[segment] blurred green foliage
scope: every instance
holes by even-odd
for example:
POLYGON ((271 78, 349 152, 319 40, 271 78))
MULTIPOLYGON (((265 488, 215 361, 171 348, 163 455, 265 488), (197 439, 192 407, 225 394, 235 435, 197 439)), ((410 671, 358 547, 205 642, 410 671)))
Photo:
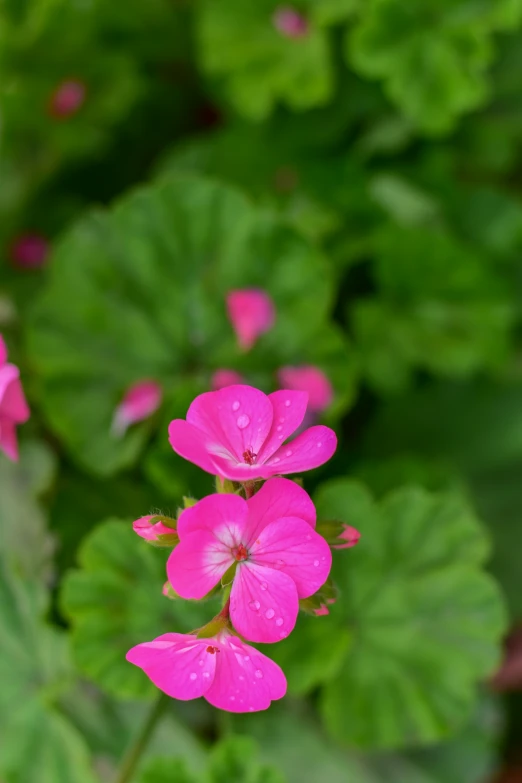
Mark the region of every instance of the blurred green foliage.
POLYGON ((355 550, 335 553, 333 575, 339 593, 326 618, 301 614, 294 634, 278 645, 262 647, 288 674, 289 695, 265 714, 232 716, 216 712, 204 701, 169 704, 132 780, 138 783, 318 783, 484 783, 522 737, 521 713, 484 692, 502 656, 503 634, 521 621, 522 413, 522 1, 511 0, 295 0, 294 4, 269 0, 3 0, 0 10, 0 328, 21 371, 33 416, 21 431, 21 457, 16 466, 0 455, 0 779, 5 783, 111 783, 138 737, 157 693, 140 670, 124 661, 128 647, 168 631, 190 631, 214 614, 214 603, 177 602, 162 596, 166 555, 133 535, 130 520, 157 511, 174 515, 185 494, 199 497, 214 491, 213 479, 172 453, 166 429, 210 383, 215 369, 232 368, 251 384, 272 392, 281 365, 317 364, 334 384, 334 403, 318 418, 336 429, 340 446, 332 463, 304 478, 322 518, 344 520, 363 532, 355 550), (276 326, 248 354, 239 351, 224 305, 228 290, 257 285, 270 292, 277 309, 276 326), (160 411, 118 439, 110 433, 114 411, 130 384, 144 378, 159 380, 165 393, 160 411), (15 252, 17 239, 36 233, 50 242, 51 254, 41 268, 25 268, 15 252), (85 89, 81 105, 65 117, 52 109, 56 90, 72 79, 85 89), (275 24, 281 9, 297 11, 303 25, 293 38, 275 24))

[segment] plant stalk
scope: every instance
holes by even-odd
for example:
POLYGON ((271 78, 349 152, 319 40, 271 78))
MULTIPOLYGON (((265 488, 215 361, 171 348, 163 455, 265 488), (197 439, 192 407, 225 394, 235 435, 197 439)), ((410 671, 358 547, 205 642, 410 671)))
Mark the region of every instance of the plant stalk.
POLYGON ((116 783, 131 783, 141 757, 146 748, 151 737, 169 702, 169 698, 166 694, 161 693, 152 708, 140 732, 124 756, 116 781, 116 783))

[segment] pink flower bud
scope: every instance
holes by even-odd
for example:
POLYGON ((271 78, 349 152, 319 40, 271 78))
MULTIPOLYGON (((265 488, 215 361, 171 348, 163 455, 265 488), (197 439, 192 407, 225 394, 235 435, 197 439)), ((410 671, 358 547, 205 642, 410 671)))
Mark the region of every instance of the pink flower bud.
POLYGON ((354 546, 359 542, 361 533, 356 529, 348 525, 344 525, 344 529, 337 537, 337 539, 342 541, 342 543, 333 545, 333 549, 343 549, 350 548, 354 546))
POLYGON ((305 17, 294 8, 287 6, 283 6, 276 9, 272 19, 274 26, 279 33, 288 38, 296 39, 306 37, 310 30, 309 24, 305 17))
POLYGON ((49 112, 55 119, 65 119, 76 114, 83 104, 86 97, 86 88, 85 84, 78 80, 74 79, 64 81, 56 88, 51 97, 49 103, 49 112))
POLYGON ((313 613, 317 616, 324 616, 329 615, 329 611, 325 604, 321 604, 320 608, 316 608, 313 613))
POLYGON ((127 391, 122 401, 116 410, 113 421, 112 430, 113 434, 117 436, 122 436, 126 431, 130 425, 144 420, 151 416, 160 407, 162 399, 162 391, 161 387, 156 381, 141 381, 131 386, 127 391))
POLYGON ((177 543, 178 539, 177 533, 175 528, 165 525, 161 519, 161 515, 148 515, 138 519, 133 522, 133 529, 135 533, 150 543, 168 546, 172 546, 177 543), (159 537, 168 537, 163 539, 159 537))
POLYGON ((240 374, 233 370, 223 369, 219 369, 212 375, 211 382, 212 390, 217 390, 237 384, 242 384, 243 380, 240 374))
POLYGON ((240 347, 246 352, 253 347, 259 336, 271 329, 275 321, 275 308, 272 300, 266 292, 260 289, 247 289, 230 291, 226 300, 228 316, 237 336, 240 347))
POLYGON ((311 365, 303 365, 301 366, 286 366, 279 369, 278 374, 279 382, 282 388, 290 389, 298 391, 304 391, 308 393, 308 407, 312 412, 319 413, 328 407, 331 403, 333 399, 333 389, 329 380, 322 370, 315 366, 311 365))
POLYGON ((37 268, 43 266, 47 259, 49 252, 49 243, 42 235, 29 233, 20 236, 12 243, 9 253, 12 263, 16 266, 26 268, 37 268))

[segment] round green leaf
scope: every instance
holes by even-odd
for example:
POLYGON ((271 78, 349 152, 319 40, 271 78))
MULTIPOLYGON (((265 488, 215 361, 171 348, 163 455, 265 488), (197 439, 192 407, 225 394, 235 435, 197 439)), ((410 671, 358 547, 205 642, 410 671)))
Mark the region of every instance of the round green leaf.
POLYGON ((149 697, 155 690, 142 671, 126 661, 125 655, 133 645, 148 641, 166 632, 190 632, 212 618, 217 608, 213 602, 172 601, 161 594, 162 587, 166 579, 165 565, 166 557, 165 551, 156 549, 147 544, 134 533, 130 522, 110 520, 97 527, 84 541, 78 556, 81 569, 69 572, 64 581, 61 598, 62 606, 72 623, 72 649, 78 668, 108 692, 122 698, 136 698, 149 697))
POLYGON ((492 672, 500 656, 499 644, 505 625, 505 614, 498 588, 482 567, 489 548, 480 525, 462 498, 455 493, 437 496, 415 488, 396 491, 377 506, 360 484, 341 479, 328 482, 319 489, 316 499, 319 517, 340 519, 358 528, 363 536, 354 551, 337 553, 332 575, 342 591, 338 603, 331 607, 332 616, 342 616, 352 631, 352 642, 338 678, 325 686, 322 699, 322 713, 332 734, 342 741, 361 747, 387 748, 432 742, 447 736, 465 722, 473 705, 476 681, 492 672))

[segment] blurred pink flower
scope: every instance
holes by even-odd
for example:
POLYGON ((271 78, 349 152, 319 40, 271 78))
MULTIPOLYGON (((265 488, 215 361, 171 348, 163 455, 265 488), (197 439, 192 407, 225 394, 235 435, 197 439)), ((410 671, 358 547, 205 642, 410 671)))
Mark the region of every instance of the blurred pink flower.
POLYGON ((14 365, 7 362, 8 354, 6 344, 0 334, 0 448, 13 462, 18 460, 18 448, 16 426, 28 420, 30 413, 21 384, 19 369, 14 365))
POLYGON ((10 256, 12 263, 16 266, 26 268, 36 268, 44 265, 48 257, 50 246, 48 241, 42 235, 29 233, 21 235, 12 242, 10 249, 10 256))
POLYGON ((180 542, 170 555, 167 565, 168 580, 176 592, 185 599, 201 599, 216 586, 232 566, 236 566, 230 595, 230 618, 237 631, 249 641, 266 643, 277 642, 289 635, 295 625, 299 608, 299 599, 313 595, 327 581, 332 561, 331 550, 325 540, 315 532, 315 508, 307 493, 292 481, 282 478, 274 478, 265 483, 255 495, 247 500, 233 494, 208 495, 194 506, 183 511, 178 520, 180 542))
POLYGON ((112 432, 117 436, 122 436, 131 425, 141 421, 149 417, 160 407, 162 400, 162 389, 159 383, 149 380, 145 380, 134 384, 128 389, 122 401, 117 408, 113 419, 112 432))
POLYGON ((212 375, 211 382, 211 386, 213 390, 218 390, 232 385, 241 384, 243 380, 240 374, 233 370, 225 369, 219 369, 212 375))
POLYGON ((272 18, 273 23, 278 32, 284 36, 293 39, 306 37, 310 30, 309 24, 306 18, 299 12, 295 9, 289 6, 280 6, 275 12, 272 18))
POLYGON ((266 478, 279 474, 291 474, 315 468, 329 460, 335 451, 337 443, 336 435, 330 428, 320 425, 307 429, 286 446, 283 442, 292 435, 302 422, 306 411, 308 395, 304 392, 283 390, 266 395, 261 391, 247 385, 235 385, 220 390, 199 395, 189 407, 186 420, 176 419, 169 425, 169 437, 172 448, 180 455, 211 474, 238 481, 266 478))
POLYGON ((237 336, 240 347, 245 351, 251 350, 260 335, 270 330, 275 323, 275 308, 272 300, 266 292, 260 289, 247 289, 230 291, 226 300, 228 316, 237 336))
POLYGON ((353 547, 359 542, 361 535, 359 531, 353 527, 348 525, 344 525, 344 530, 336 538, 341 541, 341 543, 333 545, 333 548, 339 550, 353 547))
POLYGON ((308 402, 308 406, 311 411, 315 413, 319 413, 328 407, 331 403, 333 399, 333 389, 329 380, 322 370, 315 366, 311 365, 303 365, 301 366, 286 366, 281 368, 278 372, 279 383, 283 388, 308 392, 309 397, 308 402))
POLYGON ((278 665, 254 648, 246 644, 225 628, 215 636, 207 638, 199 638, 193 634, 167 633, 150 642, 139 644, 127 652, 127 660, 141 668, 155 685, 172 698, 187 700, 203 697, 211 704, 220 709, 236 713, 253 712, 267 709, 273 700, 278 700, 285 695, 287 686, 284 674, 278 665))
POLYGON ((64 81, 58 85, 52 94, 49 103, 49 113, 54 117, 58 119, 65 119, 77 113, 84 103, 86 96, 86 87, 84 83, 76 79, 70 79, 64 81))

